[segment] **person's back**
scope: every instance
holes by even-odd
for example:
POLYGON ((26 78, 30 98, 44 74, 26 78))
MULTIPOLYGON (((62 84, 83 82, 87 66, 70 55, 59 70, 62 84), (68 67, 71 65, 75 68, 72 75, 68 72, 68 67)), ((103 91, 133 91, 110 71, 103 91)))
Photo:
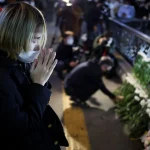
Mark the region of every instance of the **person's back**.
POLYGON ((69 73, 65 79, 64 86, 66 94, 70 96, 70 100, 74 100, 73 101, 78 103, 85 104, 85 101, 89 99, 92 95, 93 94, 99 89, 105 94, 109 97, 114 100, 116 100, 117 97, 106 88, 101 77, 111 70, 114 64, 114 63, 110 57, 104 56, 98 60, 95 60, 95 59, 85 62, 82 63, 76 67, 69 73))
POLYGON ((81 96, 82 94, 82 98, 87 99, 92 94, 97 91, 99 87, 99 83, 101 82, 101 73, 99 65, 96 63, 91 61, 87 61, 80 64, 76 67, 69 73, 65 79, 64 85, 65 89, 67 87, 74 88, 75 92, 79 94, 81 96))

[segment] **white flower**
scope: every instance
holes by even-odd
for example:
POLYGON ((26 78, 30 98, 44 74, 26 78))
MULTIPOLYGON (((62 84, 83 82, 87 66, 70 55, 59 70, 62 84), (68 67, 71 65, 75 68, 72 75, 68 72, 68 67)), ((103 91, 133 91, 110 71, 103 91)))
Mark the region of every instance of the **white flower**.
POLYGON ((147 107, 150 108, 150 103, 148 103, 147 107))
POLYGON ((140 91, 139 96, 143 98, 145 98, 146 94, 142 91, 140 91))
POLYGON ((139 89, 136 89, 135 92, 137 94, 139 94, 139 89))
POLYGON ((146 98, 147 100, 148 97, 149 96, 145 94, 144 98, 146 98))
POLYGON ((150 99, 149 100, 148 98, 147 103, 150 103, 150 99))
POLYGON ((140 98, 137 96, 136 96, 133 98, 137 101, 140 101, 140 98))
POLYGON ((143 99, 140 103, 143 108, 146 104, 146 101, 143 99))
POLYGON ((150 114, 150 109, 148 107, 146 110, 147 115, 148 114, 150 114))
POLYGON ((143 97, 143 93, 141 91, 139 94, 140 97, 143 97))

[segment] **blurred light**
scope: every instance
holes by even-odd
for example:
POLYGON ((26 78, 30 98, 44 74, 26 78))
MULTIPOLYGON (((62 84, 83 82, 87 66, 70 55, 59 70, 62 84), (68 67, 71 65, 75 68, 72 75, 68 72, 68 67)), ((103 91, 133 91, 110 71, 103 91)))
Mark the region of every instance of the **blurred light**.
POLYGON ((65 4, 68 6, 72 6, 72 4, 70 3, 65 4))
POLYGON ((69 3, 69 0, 61 0, 67 3, 69 3))

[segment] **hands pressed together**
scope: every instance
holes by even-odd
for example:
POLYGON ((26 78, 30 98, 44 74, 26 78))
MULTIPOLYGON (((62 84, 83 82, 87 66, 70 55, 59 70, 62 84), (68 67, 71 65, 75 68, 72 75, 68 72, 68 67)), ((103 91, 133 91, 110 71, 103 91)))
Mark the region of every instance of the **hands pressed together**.
POLYGON ((32 80, 33 83, 37 83, 44 86, 45 84, 49 79, 57 63, 57 60, 55 60, 56 54, 57 53, 52 51, 54 50, 50 49, 46 50, 47 49, 43 49, 40 54, 38 58, 39 59, 34 60, 34 61, 30 70, 30 76, 32 80))

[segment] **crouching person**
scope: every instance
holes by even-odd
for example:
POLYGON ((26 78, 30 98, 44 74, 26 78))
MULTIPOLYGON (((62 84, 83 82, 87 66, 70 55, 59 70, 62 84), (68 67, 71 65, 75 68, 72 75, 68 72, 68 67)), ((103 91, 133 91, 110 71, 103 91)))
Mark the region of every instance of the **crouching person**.
POLYGON ((92 60, 82 63, 76 67, 69 73, 65 79, 64 86, 66 94, 70 96, 70 99, 76 102, 80 103, 84 105, 85 101, 89 99, 91 96, 93 94, 99 89, 108 96, 109 96, 115 103, 117 99, 122 99, 121 95, 117 97, 106 88, 102 80, 102 76, 106 74, 105 73, 111 69, 113 65, 113 63, 110 59, 106 57, 102 57, 98 62, 96 61, 92 61, 92 60))

